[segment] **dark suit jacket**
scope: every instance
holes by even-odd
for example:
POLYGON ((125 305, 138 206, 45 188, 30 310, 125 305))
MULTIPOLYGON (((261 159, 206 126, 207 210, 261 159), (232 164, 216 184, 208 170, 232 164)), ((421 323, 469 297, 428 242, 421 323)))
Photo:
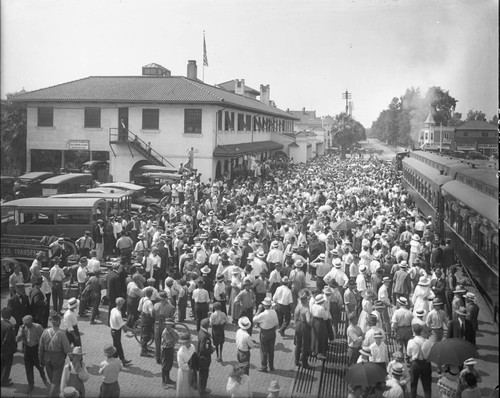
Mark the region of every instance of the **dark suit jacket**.
POLYGON ((465 319, 464 322, 464 331, 460 326, 459 319, 449 321, 448 326, 447 338, 461 338, 466 340, 470 342, 475 345, 476 344, 475 337, 475 333, 472 324, 469 320, 465 319))
MULTIPOLYGON (((1 357, 7 357, 15 353, 17 347, 14 334, 14 328, 12 324, 2 318, 1 323, 1 357)), ((2 363, 4 359, 2 358, 2 363)))
POLYGON ((17 292, 15 295, 10 298, 7 305, 12 311, 12 316, 15 318, 18 325, 22 325, 22 318, 30 312, 30 306, 29 299, 27 295, 20 296, 17 292))
POLYGON ((479 330, 478 329, 478 320, 479 308, 476 303, 469 302, 471 303, 468 303, 466 308, 467 312, 468 315, 467 315, 466 319, 470 321, 475 331, 479 330))
POLYGON ((106 279, 107 285, 107 294, 110 306, 113 307, 115 306, 115 302, 116 298, 120 297, 119 286, 119 276, 116 270, 111 270, 107 275, 106 279))
POLYGON ((211 361, 211 355, 214 350, 211 339, 209 333, 202 329, 201 328, 198 334, 198 339, 197 352, 199 356, 199 364, 201 369, 205 368, 206 369, 210 367, 211 361))
POLYGON ((29 293, 29 297, 31 313, 33 317, 35 322, 40 323, 43 318, 45 307, 45 296, 38 287, 34 287, 29 293))

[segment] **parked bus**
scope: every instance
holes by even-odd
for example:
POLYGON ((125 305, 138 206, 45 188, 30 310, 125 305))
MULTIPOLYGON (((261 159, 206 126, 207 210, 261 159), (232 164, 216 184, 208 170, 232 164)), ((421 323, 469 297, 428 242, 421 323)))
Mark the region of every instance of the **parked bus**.
POLYGON ((130 193, 122 191, 120 192, 111 193, 95 192, 72 193, 68 194, 60 194, 51 196, 50 198, 57 199, 80 198, 85 199, 90 198, 103 199, 107 201, 108 205, 108 211, 107 216, 114 216, 126 214, 131 212, 132 208, 132 202, 130 193))
POLYGON ((68 174, 64 174, 50 178, 42 182, 42 195, 46 197, 59 194, 86 192, 87 189, 93 187, 94 179, 92 174, 80 173, 70 173, 68 174))

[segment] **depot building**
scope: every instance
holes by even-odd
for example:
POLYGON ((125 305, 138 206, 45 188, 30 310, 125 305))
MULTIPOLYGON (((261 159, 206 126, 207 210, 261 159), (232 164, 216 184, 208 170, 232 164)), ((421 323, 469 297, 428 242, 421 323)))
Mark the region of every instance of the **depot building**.
POLYGON ((217 86, 208 85, 198 80, 196 61, 188 61, 187 76, 172 76, 169 70, 157 64, 145 65, 140 76, 95 76, 17 95, 11 98, 13 102, 27 105, 27 171, 70 169, 79 168, 83 162, 91 160, 108 161, 110 177, 115 181, 129 181, 137 168, 146 164, 162 165, 176 169, 188 159, 189 151, 193 152, 193 168, 199 172, 203 181, 222 177, 226 172, 230 175, 243 164, 243 160, 250 155, 258 161, 264 161, 274 156, 291 157, 303 162, 321 150, 323 142, 314 143, 319 149, 312 152, 307 149, 312 143, 297 145, 294 124, 296 117, 276 107, 270 97, 269 85, 261 85, 260 91, 245 87, 244 80, 233 80, 217 86))

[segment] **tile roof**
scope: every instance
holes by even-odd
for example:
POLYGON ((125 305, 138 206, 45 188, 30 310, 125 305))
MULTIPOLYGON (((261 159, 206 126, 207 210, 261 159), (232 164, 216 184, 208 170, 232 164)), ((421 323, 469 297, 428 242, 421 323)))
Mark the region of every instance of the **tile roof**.
POLYGON ((132 103, 163 103, 218 104, 226 107, 243 109, 297 121, 295 117, 280 109, 266 105, 257 100, 235 94, 198 81, 191 80, 181 76, 165 77, 141 76, 107 76, 101 77, 95 76, 69 82, 17 95, 10 100, 14 102, 105 102, 132 103))
POLYGON ((257 141, 259 142, 244 143, 228 145, 219 145, 214 149, 213 156, 216 157, 232 157, 236 155, 240 155, 246 153, 263 152, 269 150, 283 149, 283 145, 273 141, 257 141))
MULTIPOLYGON (((222 83, 217 84, 217 86, 227 91, 234 92, 235 87, 235 83, 236 81, 234 79, 229 81, 222 83)), ((245 92, 250 93, 256 95, 260 95, 260 91, 254 89, 250 87, 245 84, 245 92)))

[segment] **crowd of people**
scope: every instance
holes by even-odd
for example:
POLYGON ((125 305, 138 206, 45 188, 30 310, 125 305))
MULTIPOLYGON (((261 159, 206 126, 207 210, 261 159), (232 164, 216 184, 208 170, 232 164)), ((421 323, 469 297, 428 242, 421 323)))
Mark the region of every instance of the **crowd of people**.
MULTIPOLYGON (((208 381, 213 352, 218 362, 224 361, 225 330, 232 324, 238 327, 235 339, 238 363, 228 377, 227 392, 233 396, 252 396, 249 367, 251 355, 259 346, 261 372, 275 372, 274 354, 276 333, 294 335, 294 363, 308 370, 311 356, 325 361, 330 342, 347 334, 349 365, 373 361, 388 371, 387 381, 371 386, 350 385, 350 397, 382 396, 391 397, 415 396, 420 379, 426 398, 431 397, 432 368, 427 358, 432 346, 444 338, 458 337, 475 344, 479 311, 474 295, 457 280, 457 260, 450 241, 437 235, 433 219, 420 215, 392 166, 378 159, 353 158, 344 160, 328 155, 317 157, 306 164, 274 162, 271 173, 246 175, 235 179, 226 178, 202 184, 197 177, 186 177, 173 187, 161 187, 166 196, 161 214, 122 215, 110 220, 98 220, 98 226, 76 242, 81 257, 72 272, 62 242, 54 244, 50 260, 37 255, 30 269, 32 288, 27 296, 19 268, 10 278, 11 297, 8 306, 2 310, 2 386, 12 384, 9 374, 16 343, 22 340, 29 391, 34 387, 33 366, 38 369, 52 396, 85 396, 86 373, 78 325, 90 310, 90 324, 108 323, 111 335, 100 368, 103 379, 100 397, 119 396, 118 374, 128 364, 121 342, 122 332, 133 333, 139 319, 141 330, 141 357, 154 359, 162 367, 162 384, 166 389, 175 384, 179 397, 209 394, 208 381), (78 293, 63 306, 62 281, 70 273, 78 284, 78 293), (177 333, 175 323, 194 320, 198 339, 193 343, 190 333, 177 333), (397 341, 396 350, 390 353, 386 343, 389 335, 397 341), (175 357, 177 361, 177 380, 170 378, 175 357), (48 328, 50 300, 52 297, 52 327, 48 328), (253 328, 259 329, 259 341, 253 337, 253 328), (104 301, 109 315, 100 309, 104 301), (112 257, 110 270, 104 265, 112 257), (150 339, 154 339, 154 349, 149 348, 150 339), (4 352, 4 344, 14 350, 4 352)), ((442 396, 473 397, 480 379, 472 358, 458 368, 455 363, 441 367, 438 388, 442 396)), ((275 380, 269 388, 270 397, 280 394, 275 380)))

